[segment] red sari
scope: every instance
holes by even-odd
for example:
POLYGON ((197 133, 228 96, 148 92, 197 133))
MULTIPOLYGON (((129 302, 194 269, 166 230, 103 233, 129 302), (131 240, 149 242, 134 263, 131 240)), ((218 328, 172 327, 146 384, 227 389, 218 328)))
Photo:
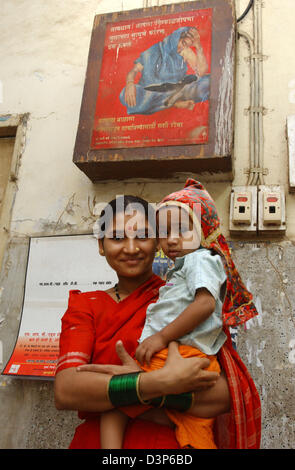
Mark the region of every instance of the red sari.
MULTIPOLYGON (((152 302, 156 302, 159 288, 165 283, 158 276, 154 275, 121 302, 117 304, 105 291, 98 291, 82 293, 78 291, 70 291, 68 308, 62 319, 62 330, 60 340, 60 354, 56 372, 86 363, 107 364, 120 364, 115 349, 115 345, 118 340, 122 340, 127 352, 133 357, 144 325, 147 306, 152 302)), ((232 347, 229 334, 228 340, 219 354, 219 361, 227 376, 232 402, 232 412, 217 418, 216 433, 216 441, 219 448, 244 449, 253 448, 259 448, 260 438, 260 400, 254 384, 246 368, 232 347)), ((131 419, 126 429, 123 449, 178 449, 179 446, 172 428, 139 419, 131 419)), ((99 413, 79 413, 79 417, 84 420, 77 428, 70 449, 100 449, 100 439, 99 413)))

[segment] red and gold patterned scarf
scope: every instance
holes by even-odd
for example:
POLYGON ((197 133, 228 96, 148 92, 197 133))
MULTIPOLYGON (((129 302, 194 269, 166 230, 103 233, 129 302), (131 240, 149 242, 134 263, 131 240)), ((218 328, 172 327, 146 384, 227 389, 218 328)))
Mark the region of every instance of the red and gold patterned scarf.
POLYGON ((214 201, 201 183, 192 179, 188 179, 184 188, 165 197, 161 202, 160 207, 163 205, 174 205, 182 206, 187 210, 188 206, 194 221, 196 218, 196 211, 201 209, 200 217, 201 219, 201 244, 203 248, 212 249, 221 255, 227 275, 227 292, 223 307, 223 316, 224 324, 228 326, 236 326, 245 322, 258 314, 255 306, 253 302, 253 296, 244 285, 232 259, 229 247, 220 229, 220 221, 214 201))

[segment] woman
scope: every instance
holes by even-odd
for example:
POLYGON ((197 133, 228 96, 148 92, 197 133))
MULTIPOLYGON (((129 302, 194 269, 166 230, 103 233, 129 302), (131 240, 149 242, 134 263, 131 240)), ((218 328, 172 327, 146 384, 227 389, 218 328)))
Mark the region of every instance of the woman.
POLYGON ((155 44, 141 54, 135 62, 133 68, 127 73, 126 84, 120 95, 120 101, 127 109, 127 114, 152 114, 158 111, 172 107, 189 109, 193 110, 195 103, 208 100, 209 96, 210 77, 207 73, 208 66, 201 43, 199 34, 196 28, 183 27, 176 30, 162 41, 155 44), (188 65, 193 69, 195 74, 187 75, 188 65), (135 79, 138 73, 142 74, 139 82, 135 85, 135 79), (196 47, 196 54, 191 47, 196 47))
MULTIPOLYGON (((137 237, 126 236, 126 230, 132 223, 132 217, 123 212, 115 213, 114 219, 104 221, 105 237, 99 240, 100 253, 105 256, 110 265, 117 273, 119 282, 116 289, 81 294, 77 291, 71 291, 68 309, 62 320, 62 330, 60 344, 60 354, 55 383, 55 395, 57 409, 73 409, 80 410, 80 417, 86 420, 77 429, 71 448, 100 448, 99 427, 99 413, 114 408, 107 394, 111 375, 140 371, 139 366, 132 360, 145 319, 146 308, 150 302, 156 302, 159 287, 164 283, 152 273, 152 263, 157 246, 156 239, 147 236, 148 224, 148 203, 143 202, 144 211, 137 220, 137 237), (75 367, 90 362, 98 365, 87 366, 85 371, 79 373, 75 367)), ((169 345, 169 353, 165 366, 159 370, 141 374, 139 394, 143 400, 148 400, 164 395, 175 395, 197 389, 195 404, 189 413, 202 417, 210 417, 222 414, 229 410, 229 395, 225 379, 215 373, 201 370, 209 365, 206 359, 192 358, 184 359, 179 355, 176 342, 169 345)), ((256 448, 259 444, 260 433, 249 404, 243 402, 247 392, 247 401, 254 399, 252 404, 256 405, 257 398, 251 381, 241 361, 235 357, 229 341, 223 348, 220 360, 231 380, 229 384, 232 397, 232 415, 226 415, 227 423, 222 429, 223 444, 217 436, 219 446, 234 448, 256 448)), ((173 429, 163 410, 155 408, 136 419, 130 420, 125 436, 124 448, 178 448, 173 429)), ((124 211, 130 199, 125 198, 124 211)))

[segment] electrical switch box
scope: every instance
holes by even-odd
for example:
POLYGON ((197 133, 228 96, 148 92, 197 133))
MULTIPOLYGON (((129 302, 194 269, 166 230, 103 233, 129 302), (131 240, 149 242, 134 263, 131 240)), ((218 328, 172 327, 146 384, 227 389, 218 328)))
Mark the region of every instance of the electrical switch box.
POLYGON ((233 214, 233 224, 244 224, 251 225, 251 203, 252 195, 250 191, 241 192, 235 191, 234 194, 234 200, 233 205, 234 203, 233 214))
POLYGON ((277 234, 285 232, 286 228, 285 213, 285 197, 284 188, 280 186, 259 186, 258 195, 258 230, 260 234, 269 233, 277 234))
POLYGON ((231 195, 230 218, 230 230, 232 233, 239 232, 257 232, 257 186, 238 186, 232 188, 231 195))
POLYGON ((281 225, 282 217, 282 213, 281 208, 282 204, 281 199, 281 192, 273 192, 265 191, 263 194, 263 221, 264 225, 281 225))

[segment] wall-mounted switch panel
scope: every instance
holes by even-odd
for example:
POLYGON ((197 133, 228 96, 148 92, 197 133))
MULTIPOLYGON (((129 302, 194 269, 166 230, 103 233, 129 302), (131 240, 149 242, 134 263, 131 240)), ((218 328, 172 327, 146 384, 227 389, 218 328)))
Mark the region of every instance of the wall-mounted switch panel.
POLYGON ((258 228, 259 234, 271 233, 276 234, 280 233, 285 232, 286 228, 285 211, 285 197, 284 188, 280 186, 259 186, 258 195, 258 228))
POLYGON ((257 186, 238 186, 232 188, 231 194, 230 215, 230 232, 234 233, 237 232, 257 232, 257 186))
POLYGON ((263 225, 276 225, 280 226, 282 222, 282 209, 281 192, 265 191, 263 194, 263 225))
POLYGON ((233 211, 233 224, 244 224, 251 225, 252 203, 252 195, 250 191, 240 192, 236 191, 234 192, 233 211))

